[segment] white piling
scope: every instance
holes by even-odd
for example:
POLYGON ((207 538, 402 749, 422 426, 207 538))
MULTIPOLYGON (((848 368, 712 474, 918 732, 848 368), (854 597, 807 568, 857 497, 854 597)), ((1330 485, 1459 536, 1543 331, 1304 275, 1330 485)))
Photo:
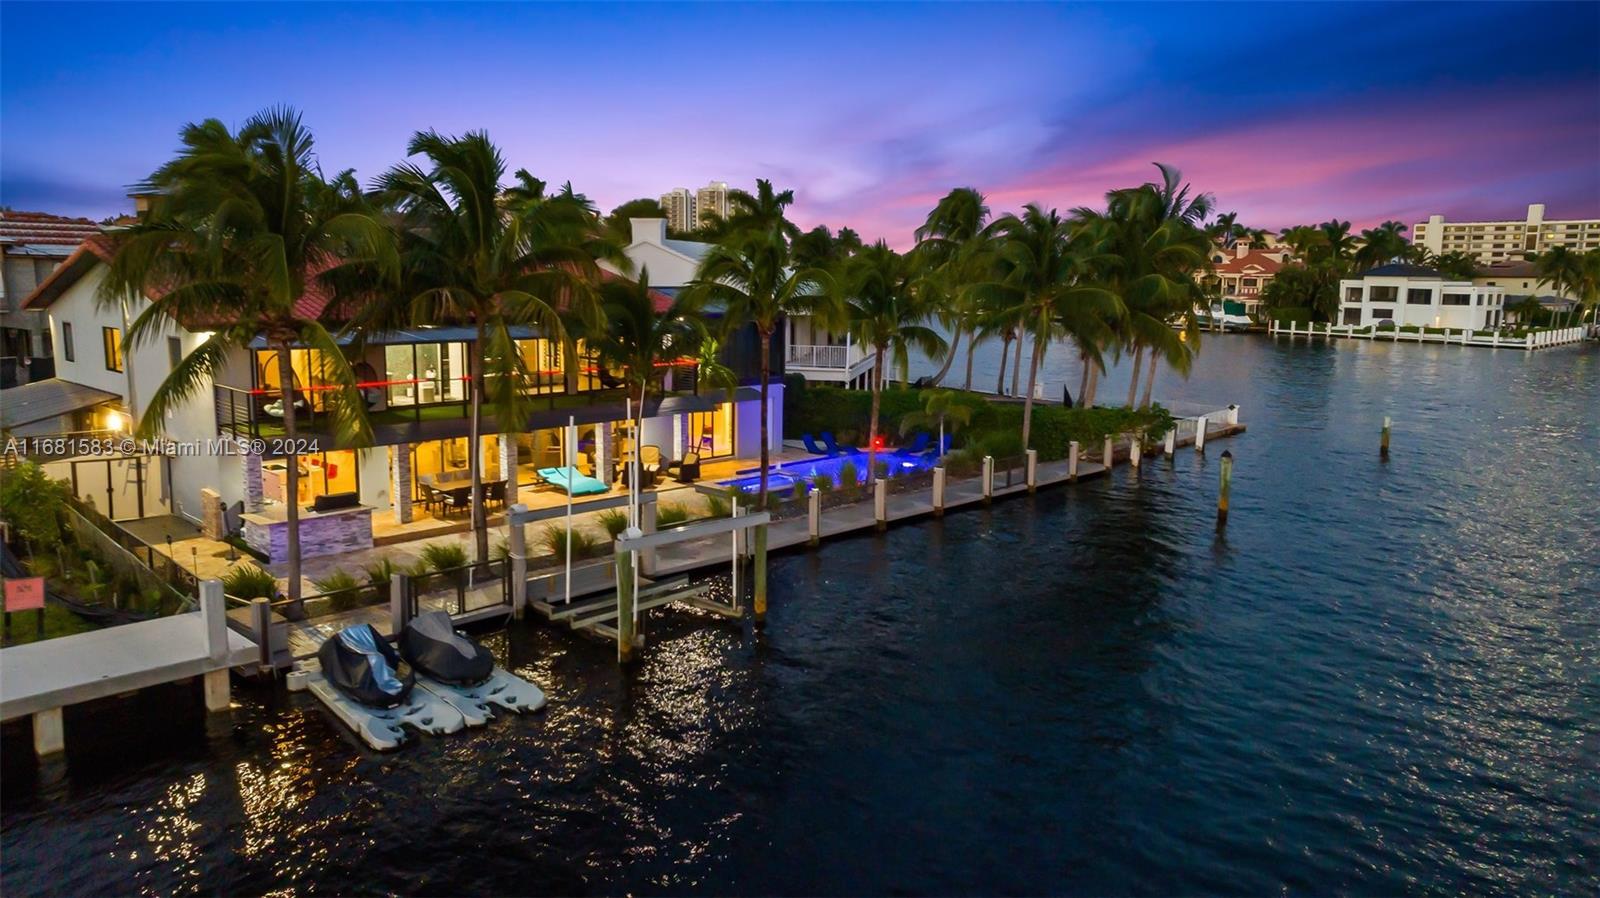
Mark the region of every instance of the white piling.
POLYGON ((887 482, 885 478, 879 477, 874 480, 874 511, 877 530, 882 531, 886 529, 887 523, 887 482))
POLYGON ((946 479, 946 470, 942 465, 934 468, 933 473, 932 498, 933 511, 935 516, 942 516, 944 511, 946 479))
POLYGON ((1105 439, 1103 446, 1103 465, 1108 472, 1113 468, 1114 462, 1114 447, 1113 438, 1108 435, 1105 439))
POLYGON ((808 495, 808 527, 809 545, 816 546, 820 541, 821 492, 813 488, 808 495))
POLYGON ((1202 415, 1196 419, 1196 433, 1194 447, 1197 452, 1203 452, 1206 434, 1207 422, 1207 417, 1202 415))
POLYGON ((982 466, 982 493, 984 501, 987 502, 991 500, 993 495, 993 482, 994 460, 992 456, 984 456, 982 466))
POLYGON ((1076 482, 1078 478, 1079 468, 1080 446, 1079 442, 1075 441, 1069 441, 1068 464, 1068 478, 1069 482, 1076 482))
POLYGON ((1173 457, 1175 453, 1176 443, 1176 425, 1167 430, 1164 437, 1163 452, 1169 458, 1173 457))
POLYGON ((1038 454, 1037 450, 1029 448, 1026 452, 1026 479, 1027 487, 1029 492, 1034 492, 1037 487, 1037 470, 1038 454))
POLYGON ((1136 470, 1140 467, 1141 462, 1142 442, 1142 436, 1137 433, 1131 436, 1130 445, 1130 453, 1129 458, 1131 467, 1136 470))

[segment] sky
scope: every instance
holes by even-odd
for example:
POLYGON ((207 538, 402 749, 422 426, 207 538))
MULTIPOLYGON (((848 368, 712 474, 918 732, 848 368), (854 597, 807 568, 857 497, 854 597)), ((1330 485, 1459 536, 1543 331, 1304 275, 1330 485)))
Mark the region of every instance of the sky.
POLYGON ((326 171, 352 168, 366 181, 402 159, 412 132, 487 130, 510 162, 554 183, 568 180, 607 210, 628 199, 723 180, 748 189, 762 176, 797 194, 790 217, 806 228, 824 222, 904 247, 937 198, 955 186, 976 186, 998 213, 1034 201, 1061 208, 1099 204, 1106 190, 1145 182, 1164 161, 1249 226, 1273 228, 1337 218, 1365 227, 1386 220, 1521 218, 1528 203, 1545 202, 1548 217, 1600 218, 1600 4, 1025 4, 1015 5, 645 4, 0 4, 0 202, 12 208, 101 217, 132 211, 126 190, 172 155, 183 124, 214 117, 234 126, 265 107, 287 103, 302 111, 326 171))

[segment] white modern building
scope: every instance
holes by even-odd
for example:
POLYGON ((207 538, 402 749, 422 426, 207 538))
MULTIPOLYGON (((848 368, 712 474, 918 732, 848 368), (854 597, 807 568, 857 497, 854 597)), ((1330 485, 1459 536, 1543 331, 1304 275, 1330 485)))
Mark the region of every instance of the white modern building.
POLYGON ((1524 259, 1529 255, 1556 246, 1563 246, 1575 251, 1585 251, 1600 248, 1600 219, 1574 220, 1546 220, 1544 204, 1530 204, 1525 220, 1509 220, 1466 222, 1447 222, 1443 215, 1434 214, 1425 222, 1417 223, 1412 230, 1412 240, 1436 255, 1452 252, 1468 253, 1485 265, 1524 259))
POLYGON ((1482 286, 1471 281, 1447 280, 1434 269, 1411 265, 1391 264, 1370 270, 1358 278, 1340 280, 1339 324, 1361 327, 1392 323, 1397 326, 1484 330, 1498 326, 1504 315, 1505 289, 1497 286, 1482 286))
MULTIPOLYGON (((868 374, 874 366, 874 359, 863 346, 854 343, 848 334, 835 333, 808 316, 793 316, 783 323, 781 345, 774 347, 774 352, 780 352, 785 372, 802 374, 808 381, 864 388, 869 385, 868 374)), ((631 219, 632 241, 624 250, 633 265, 631 276, 637 276, 642 269, 647 270, 649 286, 673 296, 693 280, 701 260, 713 244, 667 237, 668 221, 664 219, 631 219)))

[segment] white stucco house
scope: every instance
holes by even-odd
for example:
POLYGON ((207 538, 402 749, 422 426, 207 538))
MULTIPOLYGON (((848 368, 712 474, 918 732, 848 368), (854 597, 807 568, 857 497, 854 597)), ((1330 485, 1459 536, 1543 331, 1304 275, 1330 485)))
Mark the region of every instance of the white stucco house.
POLYGON ((1503 320, 1506 293, 1503 287, 1479 284, 1472 281, 1446 279, 1435 269, 1405 264, 1389 264, 1369 270, 1357 278, 1340 280, 1340 299, 1339 324, 1361 327, 1392 323, 1397 326, 1484 330, 1498 326, 1503 320))

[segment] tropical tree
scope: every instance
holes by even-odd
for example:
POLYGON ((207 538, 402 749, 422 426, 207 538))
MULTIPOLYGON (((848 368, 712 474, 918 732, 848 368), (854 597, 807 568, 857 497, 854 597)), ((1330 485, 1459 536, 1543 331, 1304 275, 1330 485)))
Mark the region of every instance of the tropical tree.
MULTIPOLYGON (((952 190, 931 210, 924 224, 914 233, 918 242, 915 252, 927 270, 929 290, 937 289, 943 299, 935 304, 935 311, 942 325, 953 333, 943 364, 930 381, 937 386, 952 368, 962 337, 973 331, 972 284, 987 280, 988 242, 986 231, 990 213, 982 194, 973 187, 960 187, 952 190)), ((968 390, 970 386, 972 356, 976 343, 975 338, 968 346, 968 390)))
POLYGON ((614 208, 604 219, 605 227, 613 239, 624 245, 632 242, 632 219, 665 219, 667 215, 657 200, 649 198, 637 198, 623 203, 614 208))
POLYGON ((832 277, 820 269, 792 268, 790 241, 799 230, 784 218, 784 210, 793 200, 792 191, 776 192, 765 179, 758 181, 755 195, 741 190, 730 191, 730 219, 717 223, 718 242, 705 254, 688 291, 695 306, 713 314, 720 313, 727 331, 748 325, 755 329, 759 342, 760 406, 760 462, 759 501, 765 504, 768 484, 771 358, 771 339, 784 316, 826 311, 831 298, 832 277))
POLYGON ((486 402, 504 439, 515 439, 532 413, 530 373, 518 345, 519 332, 532 327, 567 346, 563 356, 570 371, 575 356, 562 314, 592 323, 598 320, 596 255, 620 259, 620 249, 605 236, 587 199, 567 188, 547 196, 544 183, 519 170, 514 188, 501 189, 507 168, 501 154, 484 131, 453 137, 431 131, 415 133, 407 148, 408 156, 423 156, 428 166, 406 161, 379 178, 378 189, 396 213, 400 234, 403 284, 390 301, 373 304, 358 322, 365 332, 380 332, 411 323, 461 322, 473 327, 476 341, 468 357, 470 418, 468 463, 473 490, 472 519, 478 563, 489 560, 487 518, 483 502, 481 452, 486 402))
POLYGON ((169 413, 202 391, 227 367, 230 357, 260 337, 276 353, 285 442, 288 596, 297 601, 301 595, 298 484, 296 391, 291 349, 305 346, 318 356, 318 374, 330 389, 320 396, 333 439, 342 446, 367 447, 373 438, 352 367, 322 318, 308 312, 307 294, 337 291, 335 308, 363 285, 377 289, 392 281, 398 266, 391 236, 362 195, 349 171, 325 181, 318 168, 312 136, 295 110, 277 107, 249 118, 235 134, 215 119, 183 128, 179 153, 138 186, 158 198, 145 218, 115 234, 115 252, 99 294, 103 303, 120 304, 129 296, 150 296, 150 303, 129 326, 126 342, 133 347, 160 338, 174 319, 211 333, 174 368, 150 396, 135 431, 146 439, 160 433, 169 413))
POLYGON ((938 452, 941 458, 945 452, 946 431, 952 435, 970 423, 974 410, 970 404, 958 401, 960 395, 956 390, 927 390, 922 394, 923 409, 903 415, 900 421, 899 431, 903 437, 920 428, 937 428, 939 435, 938 452))
POLYGON ((945 339, 925 324, 935 312, 919 287, 920 273, 916 259, 892 251, 885 242, 879 241, 854 256, 844 268, 840 292, 839 320, 857 342, 872 349, 874 360, 871 379, 872 395, 868 442, 869 471, 875 471, 881 397, 888 363, 892 362, 902 381, 907 380, 910 350, 914 349, 929 357, 946 351, 945 339))
POLYGON ((1366 270, 1407 257, 1410 247, 1404 235, 1407 228, 1402 222, 1391 220, 1384 222, 1377 227, 1363 230, 1360 236, 1362 244, 1355 252, 1353 258, 1357 270, 1366 270))

